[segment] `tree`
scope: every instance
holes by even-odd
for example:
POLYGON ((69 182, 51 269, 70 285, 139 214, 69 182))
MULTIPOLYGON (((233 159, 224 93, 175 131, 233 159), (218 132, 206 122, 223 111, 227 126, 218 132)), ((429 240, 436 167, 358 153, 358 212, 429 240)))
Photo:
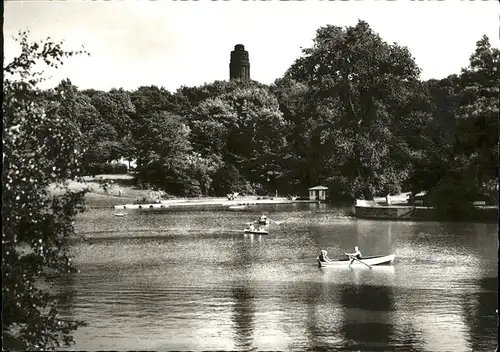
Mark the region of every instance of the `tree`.
POLYGON ((213 178, 213 182, 212 186, 214 194, 217 196, 224 196, 230 193, 246 193, 251 192, 246 181, 240 174, 238 170, 233 164, 227 164, 222 166, 214 173, 213 178))
POLYGON ((89 129, 84 130, 89 136, 88 158, 94 163, 105 162, 119 159, 123 157, 131 161, 135 156, 135 148, 131 142, 134 131, 134 118, 136 114, 136 110, 131 98, 130 94, 122 89, 112 89, 108 92, 90 90, 84 91, 83 94, 90 99, 90 103, 98 113, 98 118, 94 120, 94 125, 89 129))
POLYGON ((206 85, 201 88, 199 94, 206 98, 198 103, 189 116, 188 121, 191 131, 190 139, 193 147, 205 156, 218 155, 226 165, 233 165, 246 180, 276 188, 276 183, 282 174, 281 155, 286 142, 285 138, 287 125, 281 113, 276 99, 267 87, 255 82, 247 82, 231 81, 226 83, 216 82, 212 85, 206 85), (274 169, 271 177, 265 173, 274 169))
POLYGON ((406 123, 403 119, 414 104, 413 95, 418 82, 419 70, 407 48, 385 42, 362 20, 356 26, 344 28, 329 25, 318 29, 313 47, 304 49, 303 54, 290 68, 285 76, 307 85, 311 88, 309 115, 310 150, 314 152, 308 156, 308 161, 316 170, 312 181, 329 183, 334 194, 370 198, 374 195, 398 192, 409 171, 408 151, 404 137, 398 134, 399 127, 406 123))
POLYGON ((499 50, 491 47, 487 36, 477 42, 475 53, 471 54, 469 66, 459 75, 452 75, 440 80, 430 80, 424 83, 429 97, 428 110, 432 116, 421 133, 416 133, 414 139, 418 141, 412 160, 413 167, 408 181, 414 194, 425 190, 433 205, 440 211, 448 215, 461 216, 471 211, 473 200, 498 201, 498 86, 500 79, 498 68, 499 58, 499 50))
POLYGON ((43 350, 52 349, 62 345, 69 346, 73 339, 71 334, 82 322, 60 318, 57 308, 60 297, 45 287, 53 278, 75 272, 69 251, 68 238, 74 234, 72 222, 77 212, 82 209, 84 192, 70 192, 65 181, 79 175, 79 151, 80 134, 75 119, 67 115, 67 107, 75 103, 71 90, 60 89, 53 101, 42 99, 43 95, 37 87, 44 72, 36 69, 44 64, 56 68, 64 59, 81 52, 64 51, 61 44, 48 39, 41 42, 29 42, 27 32, 21 32, 17 40, 22 52, 11 62, 5 66, 3 113, 4 134, 2 180, 3 219, 2 251, 2 325, 3 347, 8 350, 43 350), (49 186, 56 185, 60 188, 57 194, 49 193, 49 186))
POLYGON ((314 163, 316 153, 311 142, 315 133, 317 120, 314 117, 314 112, 312 96, 313 90, 305 83, 296 81, 288 77, 284 77, 275 81, 275 83, 271 86, 271 90, 276 97, 279 104, 279 109, 283 113, 283 117, 289 126, 287 137, 287 145, 284 151, 282 161, 285 171, 283 177, 283 183, 280 188, 288 193, 307 192, 307 190, 317 178, 317 171, 322 168, 314 163))
POLYGON ((464 80, 463 101, 460 109, 459 132, 461 137, 457 142, 457 152, 469 156, 470 167, 479 171, 476 180, 479 188, 483 188, 490 180, 498 178, 498 161, 499 155, 498 136, 498 125, 499 103, 498 99, 500 79, 499 61, 500 55, 500 49, 492 48, 487 37, 483 36, 477 43, 475 52, 471 55, 469 67, 464 70, 462 75, 464 80))
POLYGON ((459 112, 462 87, 462 78, 457 75, 451 75, 438 81, 433 79, 422 83, 422 105, 419 109, 423 117, 420 129, 416 129, 411 133, 407 133, 406 139, 412 150, 411 155, 411 169, 406 184, 406 189, 411 190, 414 196, 422 191, 430 192, 447 173, 450 166, 450 162, 455 156, 454 146, 457 133, 459 112))
POLYGON ((87 174, 94 172, 95 166, 119 158, 121 149, 118 139, 118 134, 113 125, 105 120, 98 109, 94 106, 93 99, 98 96, 104 94, 104 92, 86 90, 82 92, 68 80, 63 80, 55 89, 47 91, 48 100, 56 101, 59 94, 65 92, 73 97, 73 104, 69 104, 64 107, 67 116, 75 119, 82 135, 82 142, 80 146, 82 155, 82 172, 87 174))
POLYGON ((97 92, 91 95, 92 104, 99 112, 103 123, 109 124, 116 130, 117 138, 124 138, 130 131, 131 117, 129 116, 135 113, 135 107, 131 100, 130 94, 122 89, 112 89, 108 92, 97 92))
POLYGON ((187 155, 186 160, 190 171, 188 174, 191 178, 196 181, 199 186, 200 190, 199 194, 190 194, 193 195, 203 195, 208 196, 211 190, 213 179, 215 173, 219 168, 222 163, 221 159, 216 155, 212 155, 207 157, 203 157, 200 153, 193 151, 187 155))
POLYGON ((157 187, 174 194, 186 196, 194 196, 201 195, 201 188, 198 180, 192 177, 193 171, 192 167, 194 162, 189 157, 192 153, 192 147, 189 140, 190 129, 184 124, 179 116, 165 112, 154 113, 149 117, 145 119, 146 124, 142 129, 141 138, 137 140, 138 152, 137 170, 141 179, 157 187))
POLYGON ((220 95, 203 101, 193 110, 190 120, 191 132, 190 136, 193 147, 203 155, 210 155, 214 154, 222 156, 227 149, 227 141, 230 129, 232 128, 232 123, 237 120, 236 113, 226 101, 220 95))
MULTIPOLYGON (((158 87, 153 85, 151 86, 141 86, 130 94, 130 98, 135 110, 137 117, 149 116, 153 113, 162 111, 174 113, 176 108, 175 99, 171 93, 163 87, 158 87)), ((142 123, 139 121, 133 121, 136 123, 142 123)))
POLYGON ((461 81, 461 89, 458 95, 459 104, 457 114, 455 137, 452 145, 453 155, 447 163, 447 171, 442 178, 430 192, 436 206, 445 212, 459 215, 468 212, 473 201, 481 198, 498 202, 498 119, 499 109, 498 96, 500 79, 499 64, 500 50, 491 47, 488 39, 485 35, 476 45, 476 51, 471 55, 469 66, 462 70, 461 81))

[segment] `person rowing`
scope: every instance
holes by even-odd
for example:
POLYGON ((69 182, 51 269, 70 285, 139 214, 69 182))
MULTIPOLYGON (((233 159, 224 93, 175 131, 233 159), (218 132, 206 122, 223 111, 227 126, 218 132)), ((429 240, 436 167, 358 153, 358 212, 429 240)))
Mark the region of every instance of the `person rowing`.
POLYGON ((358 246, 354 246, 355 252, 351 253, 345 253, 347 256, 356 258, 357 259, 362 259, 362 255, 360 251, 359 250, 358 246))
POLYGON ((327 251, 325 250, 321 250, 321 254, 319 256, 319 260, 323 262, 328 262, 332 261, 328 258, 327 253, 327 251))
POLYGON ((270 220, 271 219, 268 219, 266 215, 263 214, 254 222, 260 225, 268 225, 270 220))
POLYGON ((372 266, 368 264, 363 261, 361 261, 362 257, 362 255, 360 251, 359 250, 358 246, 354 246, 355 252, 351 253, 344 253, 350 258, 350 262, 349 266, 355 262, 353 261, 356 261, 365 265, 372 269, 372 266))

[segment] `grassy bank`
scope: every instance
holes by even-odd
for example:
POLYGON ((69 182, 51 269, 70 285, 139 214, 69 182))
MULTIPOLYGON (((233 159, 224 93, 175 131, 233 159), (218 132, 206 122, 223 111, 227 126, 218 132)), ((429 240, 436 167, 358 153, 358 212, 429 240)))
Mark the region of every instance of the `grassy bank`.
MULTIPOLYGON (((85 200, 87 208, 111 208, 116 205, 132 204, 144 199, 149 200, 149 204, 155 202, 155 200, 159 200, 158 193, 150 189, 140 189, 135 187, 134 178, 132 175, 97 175, 94 177, 87 176, 83 178, 83 182, 69 181, 69 185, 70 189, 75 191, 89 189, 85 196, 85 200)), ((201 197, 188 199, 175 197, 168 195, 168 197, 174 204, 182 200, 190 203, 211 201, 212 202, 227 202, 227 198, 223 197, 201 197)), ((255 200, 256 196, 243 197, 239 196, 237 200, 242 201, 246 199, 249 201, 255 200)))
POLYGON ((151 190, 145 189, 139 189, 134 186, 134 177, 130 175, 97 175, 94 177, 87 176, 83 178, 83 182, 74 181, 74 180, 69 181, 69 188, 75 191, 88 189, 88 193, 84 196, 87 207, 92 208, 110 208, 116 205, 120 205, 134 203, 139 199, 151 197, 151 190))

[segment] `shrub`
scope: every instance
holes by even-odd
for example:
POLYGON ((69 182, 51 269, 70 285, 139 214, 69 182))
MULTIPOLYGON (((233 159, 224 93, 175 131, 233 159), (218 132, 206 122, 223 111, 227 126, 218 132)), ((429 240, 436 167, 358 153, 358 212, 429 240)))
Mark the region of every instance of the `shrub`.
POLYGON ((252 194, 253 190, 246 181, 240 174, 237 168, 233 164, 228 164, 218 169, 215 173, 213 177, 212 186, 213 194, 217 196, 223 196, 227 194, 236 192, 241 193, 252 194))
POLYGON ((133 202, 135 203, 133 204, 153 204, 158 203, 158 200, 157 200, 150 198, 146 197, 142 197, 133 202))
POLYGON ((86 172, 92 175, 103 174, 126 174, 128 170, 127 165, 122 163, 90 163, 86 172))

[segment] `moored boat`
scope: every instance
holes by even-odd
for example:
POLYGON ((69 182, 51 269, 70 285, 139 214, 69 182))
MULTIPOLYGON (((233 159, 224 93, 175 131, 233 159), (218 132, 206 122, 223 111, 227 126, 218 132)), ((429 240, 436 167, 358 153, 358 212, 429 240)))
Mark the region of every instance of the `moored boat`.
POLYGON ((254 230, 244 229, 244 233, 247 234, 253 234, 264 235, 268 235, 268 231, 262 230, 254 230))
POLYGON ((355 260, 351 262, 351 258, 340 259, 336 260, 332 260, 327 262, 318 260, 320 259, 317 256, 318 265, 321 267, 325 267, 336 266, 334 267, 343 266, 363 266, 367 265, 371 266, 378 265, 391 265, 395 258, 395 254, 391 254, 383 256, 381 255, 364 257, 358 261, 359 260, 355 260))
POLYGON ((234 206, 229 206, 228 209, 236 209, 234 210, 241 209, 245 209, 249 206, 245 205, 232 205, 234 206))

